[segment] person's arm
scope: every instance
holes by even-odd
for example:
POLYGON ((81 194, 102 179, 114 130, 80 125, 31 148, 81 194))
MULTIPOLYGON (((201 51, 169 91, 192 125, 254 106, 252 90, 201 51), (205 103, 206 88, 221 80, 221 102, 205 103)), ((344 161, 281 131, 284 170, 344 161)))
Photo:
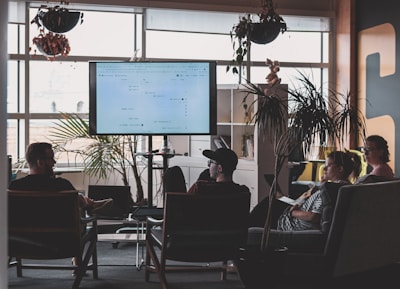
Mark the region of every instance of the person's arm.
POLYGON ((319 223, 321 218, 321 214, 308 211, 302 211, 298 205, 295 205, 291 207, 289 211, 291 217, 297 218, 304 221, 312 223, 319 223))
POLYGON ((192 186, 191 186, 187 192, 189 194, 194 194, 198 192, 198 182, 200 181, 195 182, 192 186))

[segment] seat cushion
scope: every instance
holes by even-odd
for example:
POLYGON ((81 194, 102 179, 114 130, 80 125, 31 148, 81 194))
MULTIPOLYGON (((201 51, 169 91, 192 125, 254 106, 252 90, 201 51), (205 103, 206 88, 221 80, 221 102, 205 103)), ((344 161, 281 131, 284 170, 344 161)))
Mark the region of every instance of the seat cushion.
MULTIPOLYGON (((316 253, 322 253, 324 249, 326 240, 326 235, 319 230, 291 231, 271 230, 269 236, 268 247, 274 249, 287 248, 289 252, 316 253)), ((250 249, 259 249, 261 245, 261 242, 264 229, 259 227, 251 227, 248 231, 248 236, 247 243, 246 247, 250 249)))

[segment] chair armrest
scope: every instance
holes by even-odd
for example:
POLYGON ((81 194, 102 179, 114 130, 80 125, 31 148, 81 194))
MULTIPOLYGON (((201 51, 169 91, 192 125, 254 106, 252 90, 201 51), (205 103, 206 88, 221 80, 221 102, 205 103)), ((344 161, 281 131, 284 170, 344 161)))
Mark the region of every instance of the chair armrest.
MULTIPOLYGON (((268 242, 268 246, 272 248, 276 248, 287 247, 289 252, 316 253, 322 253, 324 249, 326 241, 326 235, 322 231, 318 230, 289 231, 283 231, 271 229, 268 242)), ((248 236, 247 245, 249 248, 260 247, 263 232, 263 228, 256 227, 252 227, 248 229, 248 236)))
POLYGON ((86 225, 90 223, 90 227, 94 228, 96 231, 97 233, 97 217, 95 216, 89 216, 87 217, 82 217, 81 216, 80 221, 82 225, 86 225))
POLYGON ((90 216, 86 217, 81 217, 80 219, 82 224, 88 224, 86 223, 96 222, 97 224, 97 217, 95 216, 90 216))
POLYGON ((164 221, 164 219, 156 219, 152 217, 147 217, 147 226, 162 226, 162 225, 164 221))

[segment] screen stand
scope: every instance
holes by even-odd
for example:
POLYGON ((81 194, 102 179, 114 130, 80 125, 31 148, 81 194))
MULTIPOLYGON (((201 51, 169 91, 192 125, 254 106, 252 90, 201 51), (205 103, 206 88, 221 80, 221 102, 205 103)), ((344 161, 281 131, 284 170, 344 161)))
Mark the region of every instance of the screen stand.
POLYGON ((149 150, 148 159, 148 207, 153 207, 153 164, 152 139, 152 135, 149 135, 148 138, 148 152, 149 150))
MULTIPOLYGON (((167 153, 169 152, 161 152, 165 154, 161 155, 163 156, 163 176, 164 176, 166 171, 168 167, 168 158, 167 153)), ((167 148, 169 147, 168 143, 168 139, 167 135, 164 135, 163 138, 163 148, 167 148)), ((163 199, 164 201, 165 193, 165 183, 163 180, 163 191, 162 193, 163 199)))
MULTIPOLYGON (((160 155, 162 156, 163 160, 163 167, 158 169, 162 169, 163 175, 163 177, 165 173, 168 168, 168 158, 172 157, 174 155, 173 151, 170 151, 171 149, 168 142, 168 136, 166 135, 163 136, 163 147, 161 152, 157 152, 159 150, 153 151, 152 144, 152 135, 149 135, 148 138, 148 169, 147 167, 148 173, 148 207, 153 207, 153 162, 154 156, 155 154, 160 155)), ((163 181, 163 195, 164 197, 165 189, 165 184, 163 181)))

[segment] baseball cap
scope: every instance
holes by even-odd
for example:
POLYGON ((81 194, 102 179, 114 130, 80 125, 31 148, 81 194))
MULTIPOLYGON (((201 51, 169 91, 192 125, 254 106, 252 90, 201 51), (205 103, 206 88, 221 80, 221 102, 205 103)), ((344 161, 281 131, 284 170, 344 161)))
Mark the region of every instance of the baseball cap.
POLYGON ((229 149, 225 148, 220 148, 214 151, 210 150, 203 150, 203 152, 202 152, 204 156, 215 161, 219 164, 223 167, 223 168, 235 170, 238 162, 238 158, 235 152, 229 149))

